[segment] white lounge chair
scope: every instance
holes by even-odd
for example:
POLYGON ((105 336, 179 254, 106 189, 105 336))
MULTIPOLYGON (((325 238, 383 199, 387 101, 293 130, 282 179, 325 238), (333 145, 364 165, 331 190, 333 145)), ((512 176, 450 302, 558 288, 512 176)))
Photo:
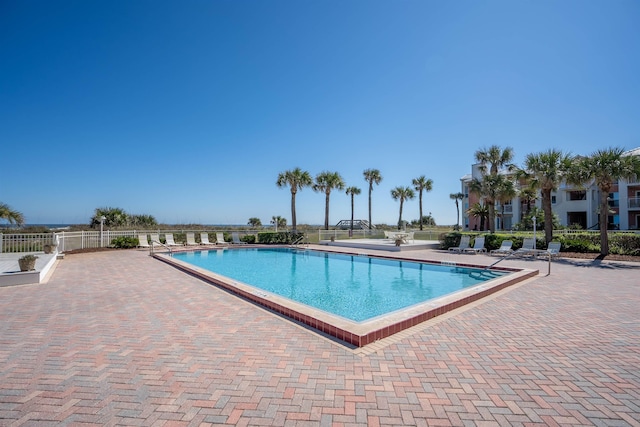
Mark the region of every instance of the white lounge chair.
POLYGON ((460 240, 460 244, 456 247, 450 247, 448 251, 463 253, 461 252, 470 247, 470 236, 466 235, 462 235, 460 240))
POLYGON ((534 256, 536 253, 536 249, 534 249, 535 240, 532 238, 524 238, 523 241, 522 247, 516 250, 515 253, 516 255, 521 256, 529 255, 534 256))
POLYGON ((247 243, 240 240, 237 232, 233 232, 235 233, 232 233, 232 243, 235 244, 247 244, 247 243))
POLYGON ((200 245, 195 241, 195 237, 194 233, 186 233, 186 245, 191 246, 195 246, 200 245))
POLYGON ((548 246, 546 251, 541 251, 536 255, 547 256, 551 256, 552 258, 559 257, 561 247, 561 243, 559 242, 549 242, 548 246))
POLYGON ((137 246, 138 247, 144 248, 148 248, 151 246, 148 241, 147 236, 147 234, 138 234, 138 238, 139 242, 137 246))
POLYGON ((501 244, 500 248, 496 249, 490 251, 491 254, 504 255, 508 255, 513 253, 514 252, 512 248, 513 242, 514 241, 508 240, 503 240, 501 244))
POLYGON ((201 241, 201 245, 212 245, 215 243, 210 242, 208 233, 201 233, 200 235, 201 241))
POLYGON ((222 232, 217 232, 216 235, 216 245, 228 245, 228 242, 225 241, 224 236, 222 232))
POLYGON ((160 239, 159 234, 153 233, 151 234, 150 235, 151 245, 157 244, 161 244, 161 243, 160 239))
POLYGON ((173 234, 169 233, 167 234, 165 234, 166 244, 168 246, 182 246, 184 245, 175 242, 174 239, 173 234))
POLYGON ((484 247, 485 241, 485 237, 481 236, 477 236, 479 237, 475 237, 474 245, 475 246, 464 249, 464 252, 472 252, 475 254, 482 252, 486 252, 486 248, 484 247))

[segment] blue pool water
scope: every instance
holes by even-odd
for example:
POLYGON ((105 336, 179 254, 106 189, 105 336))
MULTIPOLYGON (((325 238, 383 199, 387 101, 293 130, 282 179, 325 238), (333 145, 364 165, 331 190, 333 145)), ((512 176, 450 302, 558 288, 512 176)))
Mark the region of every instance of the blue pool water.
POLYGON ((496 277, 499 273, 485 274, 482 270, 404 261, 312 251, 303 251, 279 248, 270 249, 252 248, 248 249, 216 250, 173 254, 174 258, 227 277, 319 309, 359 322, 457 291, 496 277))

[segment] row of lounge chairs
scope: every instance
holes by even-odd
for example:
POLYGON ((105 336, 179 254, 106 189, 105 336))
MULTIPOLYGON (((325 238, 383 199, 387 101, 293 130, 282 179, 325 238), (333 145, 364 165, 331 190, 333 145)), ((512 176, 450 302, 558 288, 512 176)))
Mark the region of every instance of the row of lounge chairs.
MULTIPOLYGON (((561 242, 550 242, 546 250, 539 250, 534 248, 535 242, 534 238, 524 238, 522 247, 514 251, 512 248, 514 242, 510 240, 504 240, 499 248, 489 252, 493 255, 501 255, 506 256, 510 255, 519 256, 535 256, 542 255, 554 257, 559 256, 561 246, 561 242)), ((448 248, 452 252, 463 253, 470 252, 475 254, 479 253, 488 252, 484 246, 485 242, 485 238, 481 236, 476 237, 473 246, 470 246, 470 236, 462 235, 459 246, 448 248)))
MULTIPOLYGON (((196 242, 195 237, 195 233, 186 233, 186 246, 205 246, 209 245, 228 246, 230 243, 225 241, 224 236, 222 232, 218 232, 216 235, 216 242, 210 242, 208 233, 200 233, 200 242, 196 242)), ((159 234, 151 233, 149 242, 146 234, 139 234, 138 236, 139 242, 138 247, 146 248, 150 248, 154 243, 159 245, 162 244, 160 240, 159 234)), ((172 233, 165 233, 165 241, 164 245, 169 246, 184 246, 184 244, 178 243, 175 242, 174 237, 172 233)), ((238 233, 234 232, 232 235, 232 244, 237 244, 241 245, 247 243, 240 240, 238 233)))

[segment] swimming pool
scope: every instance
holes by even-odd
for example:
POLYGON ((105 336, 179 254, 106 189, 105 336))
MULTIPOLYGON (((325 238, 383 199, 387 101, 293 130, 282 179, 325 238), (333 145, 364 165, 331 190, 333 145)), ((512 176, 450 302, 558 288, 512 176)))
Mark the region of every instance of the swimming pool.
POLYGON ((313 251, 303 251, 285 248, 250 248, 252 249, 218 250, 181 253, 175 254, 175 258, 205 269, 324 311, 358 322, 367 320, 435 298, 455 292, 501 276, 505 272, 488 272, 464 267, 436 265, 399 260, 375 258, 364 256, 313 251))
MULTIPOLYGON (((197 265, 195 261, 206 263, 213 260, 215 265, 236 264, 235 270, 248 272, 259 279, 264 269, 243 256, 259 253, 256 248, 229 248, 201 252, 184 250, 178 252, 154 253, 154 257, 207 282, 252 302, 355 347, 361 347, 405 330, 435 317, 449 312, 538 274, 538 270, 506 268, 493 268, 499 277, 463 287, 455 291, 401 308, 393 309, 385 314, 369 314, 365 320, 356 321, 292 299, 261 288, 250 282, 251 278, 232 278, 230 272, 218 273, 197 265)), ((386 281, 396 290, 401 290, 393 299, 401 299, 400 295, 409 293, 406 288, 416 288, 425 287, 425 280, 420 281, 413 270, 429 270, 433 266, 443 266, 446 270, 457 269, 471 275, 489 276, 480 266, 458 264, 452 261, 438 261, 412 260, 395 256, 362 256, 342 248, 338 249, 314 251, 300 251, 295 258, 291 257, 291 250, 283 248, 269 254, 273 258, 268 262, 289 270, 303 271, 308 263, 320 261, 321 265, 318 275, 323 277, 321 289, 330 296, 329 301, 334 302, 346 298, 336 298, 338 288, 345 287, 354 287, 360 301, 349 301, 350 304, 362 302, 368 303, 373 299, 391 299, 377 297, 375 286, 369 284, 370 266, 383 266, 394 261, 403 263, 396 266, 394 279, 386 281), (332 261, 337 253, 342 253, 338 257, 347 257, 350 261, 341 267, 334 267, 332 261), (360 277, 361 281, 345 285, 338 285, 345 276, 360 277), (400 279, 411 278, 405 283, 400 279)), ((282 277, 276 282, 292 287, 292 283, 285 278, 289 276, 281 271, 282 277)), ((300 294, 302 286, 295 286, 289 293, 300 294)))

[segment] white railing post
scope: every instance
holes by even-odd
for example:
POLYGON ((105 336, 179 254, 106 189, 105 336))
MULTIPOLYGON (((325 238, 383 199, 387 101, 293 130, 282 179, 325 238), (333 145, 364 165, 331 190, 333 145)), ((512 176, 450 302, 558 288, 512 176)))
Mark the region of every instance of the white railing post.
POLYGON ((3 235, 4 234, 0 233, 0 253, 3 253, 3 235))

